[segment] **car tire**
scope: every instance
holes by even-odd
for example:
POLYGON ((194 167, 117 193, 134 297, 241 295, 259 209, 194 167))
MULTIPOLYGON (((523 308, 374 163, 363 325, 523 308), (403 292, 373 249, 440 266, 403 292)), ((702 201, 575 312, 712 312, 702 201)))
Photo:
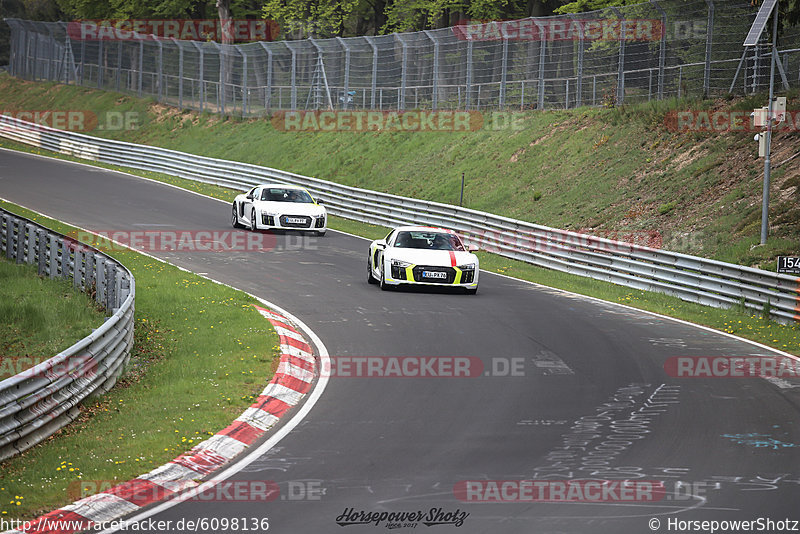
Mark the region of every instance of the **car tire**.
POLYGON ((237 209, 237 208, 235 203, 233 203, 232 208, 232 212, 231 221, 232 227, 238 229, 242 227, 238 220, 237 209))
POLYGON ((371 269, 371 265, 369 260, 368 259, 367 266, 368 275, 367 282, 370 284, 374 284, 378 283, 378 280, 374 277, 371 269))
POLYGON ((383 265, 381 268, 381 275, 380 279, 379 286, 381 290, 386 291, 390 289, 390 286, 386 283, 385 278, 385 273, 383 265))
POLYGON ((465 288, 465 294, 470 295, 475 295, 477 292, 478 288, 476 287, 474 288, 465 288))
POLYGON ((257 230, 256 219, 256 210, 253 208, 251 211, 250 226, 250 230, 254 232, 257 230))

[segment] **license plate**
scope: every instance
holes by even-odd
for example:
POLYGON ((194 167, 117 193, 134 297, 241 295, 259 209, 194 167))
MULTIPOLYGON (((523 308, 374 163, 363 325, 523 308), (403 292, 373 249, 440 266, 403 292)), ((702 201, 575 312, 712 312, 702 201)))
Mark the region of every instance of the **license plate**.
POLYGON ((304 224, 307 222, 306 219, 302 218, 292 217, 287 217, 286 222, 292 224, 304 224))
POLYGON ((429 278, 446 279, 447 277, 447 273, 445 272, 441 272, 423 271, 422 274, 423 278, 429 278))

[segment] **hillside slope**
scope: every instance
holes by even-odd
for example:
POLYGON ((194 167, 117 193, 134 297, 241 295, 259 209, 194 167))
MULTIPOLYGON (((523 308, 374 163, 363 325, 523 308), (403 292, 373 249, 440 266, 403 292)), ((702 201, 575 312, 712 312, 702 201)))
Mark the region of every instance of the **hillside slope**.
MULTIPOLYGON (((666 248, 774 270, 774 255, 800 252, 800 158, 792 159, 800 150, 800 137, 794 124, 774 136, 771 199, 771 239, 766 247, 750 248, 758 242, 763 168, 751 131, 677 132, 667 127, 676 110, 750 110, 765 103, 765 97, 734 100, 663 102, 616 109, 583 109, 568 111, 522 112, 514 116, 520 127, 494 130, 490 126, 473 132, 285 132, 276 130, 268 119, 242 120, 173 109, 146 100, 79 87, 27 82, 0 75, 0 110, 90 110, 102 122, 106 112, 137 112, 137 130, 92 130, 87 133, 268 166, 366 188, 448 203, 458 203, 462 171, 466 180, 464 206, 551 226, 586 231, 613 238, 662 245, 666 248)), ((789 109, 795 109, 800 102, 790 98, 789 109)))

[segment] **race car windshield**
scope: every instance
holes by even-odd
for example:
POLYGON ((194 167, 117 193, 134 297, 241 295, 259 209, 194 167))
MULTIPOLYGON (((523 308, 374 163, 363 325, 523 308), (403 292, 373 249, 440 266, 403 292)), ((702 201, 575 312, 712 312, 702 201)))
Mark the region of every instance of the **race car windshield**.
POLYGON ((458 237, 453 234, 430 232, 404 231, 398 233, 394 246, 398 248, 408 248, 419 249, 440 250, 463 251, 464 248, 458 237))
POLYGON ((279 188, 266 188, 262 191, 261 200, 266 201, 284 202, 305 203, 313 203, 313 200, 308 193, 302 190, 279 188))

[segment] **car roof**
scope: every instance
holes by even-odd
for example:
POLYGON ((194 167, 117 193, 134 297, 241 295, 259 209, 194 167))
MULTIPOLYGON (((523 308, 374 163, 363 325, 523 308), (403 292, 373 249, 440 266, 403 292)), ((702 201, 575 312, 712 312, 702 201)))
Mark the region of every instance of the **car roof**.
POLYGON ((438 227, 424 226, 414 226, 411 225, 407 226, 401 226, 394 229, 397 231, 412 231, 431 232, 429 231, 440 232, 450 234, 457 234, 452 230, 438 227))
POLYGON ((304 187, 296 185, 279 183, 268 183, 264 184, 261 184, 255 187, 266 188, 271 188, 273 187, 278 188, 302 190, 305 191, 304 187))

